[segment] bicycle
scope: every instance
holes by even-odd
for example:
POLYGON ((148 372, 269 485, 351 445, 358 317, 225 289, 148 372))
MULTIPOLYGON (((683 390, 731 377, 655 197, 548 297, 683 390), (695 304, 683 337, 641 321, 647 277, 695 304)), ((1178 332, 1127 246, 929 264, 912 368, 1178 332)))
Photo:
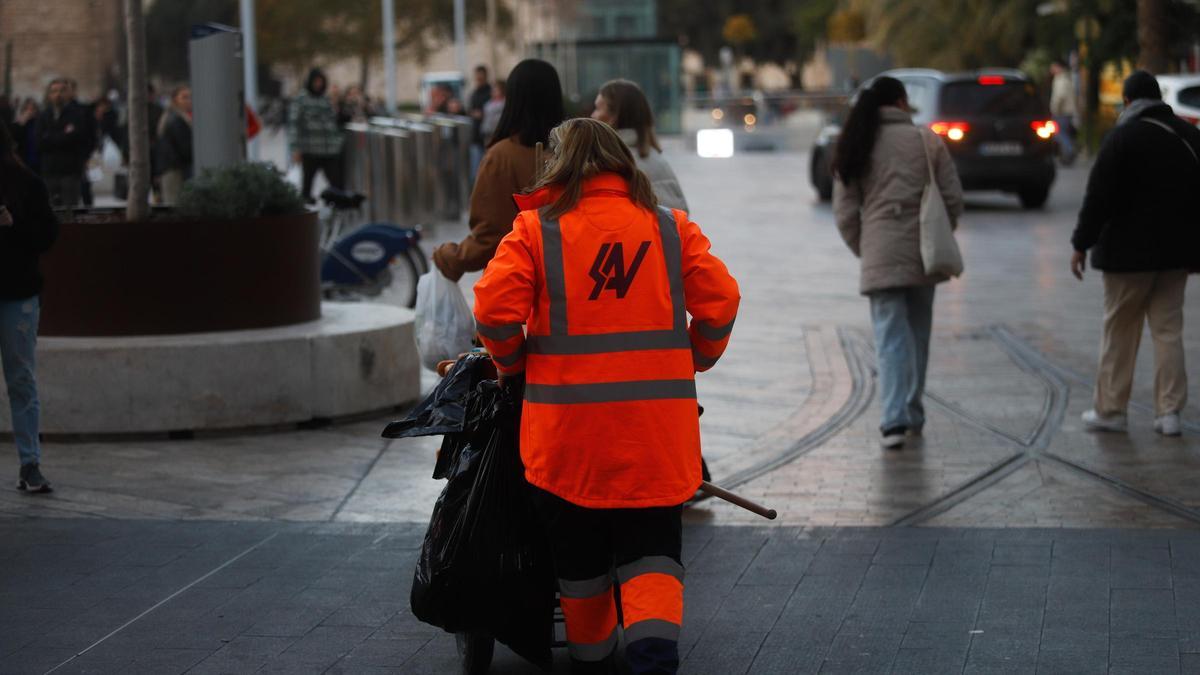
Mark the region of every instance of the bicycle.
POLYGON ((390 223, 369 223, 355 228, 366 195, 329 188, 319 195, 325 205, 321 217, 322 230, 320 244, 322 255, 320 274, 322 293, 326 299, 356 301, 367 299, 410 308, 415 307, 418 278, 429 270, 428 261, 419 244, 421 237, 420 226, 406 228, 390 223))

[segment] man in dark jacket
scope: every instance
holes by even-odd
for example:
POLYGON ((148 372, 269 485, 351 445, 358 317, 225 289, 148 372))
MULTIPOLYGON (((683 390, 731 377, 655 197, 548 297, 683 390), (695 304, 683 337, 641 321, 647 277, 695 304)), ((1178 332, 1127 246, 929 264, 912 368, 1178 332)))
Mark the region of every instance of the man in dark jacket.
POLYGON ((66 80, 59 79, 50 84, 47 95, 47 104, 38 119, 37 136, 42 175, 55 206, 70 208, 79 205, 86 158, 94 144, 89 133, 92 125, 83 114, 82 106, 70 105, 69 88, 66 80))
POLYGON ((17 489, 38 493, 51 492, 49 484, 40 472, 41 455, 39 442, 40 410, 35 377, 35 360, 42 279, 38 268, 39 256, 50 248, 57 235, 58 228, 46 188, 40 180, 20 162, 15 151, 15 143, 6 127, 0 127, 0 356, 10 404, 13 434, 21 465, 17 489))
POLYGON ((1137 70, 1124 83, 1125 110, 1103 145, 1090 174, 1086 195, 1073 236, 1072 273, 1082 280, 1086 252, 1090 250, 1092 267, 1102 271, 1105 291, 1105 318, 1093 408, 1082 415, 1085 426, 1093 430, 1124 431, 1127 426, 1126 412, 1143 324, 1148 321, 1155 348, 1155 430, 1167 436, 1180 434, 1180 413, 1188 397, 1182 338, 1184 292, 1189 269, 1200 269, 1200 226, 1195 205, 1200 189, 1200 131, 1174 115, 1170 106, 1162 102, 1160 89, 1153 75, 1137 70))

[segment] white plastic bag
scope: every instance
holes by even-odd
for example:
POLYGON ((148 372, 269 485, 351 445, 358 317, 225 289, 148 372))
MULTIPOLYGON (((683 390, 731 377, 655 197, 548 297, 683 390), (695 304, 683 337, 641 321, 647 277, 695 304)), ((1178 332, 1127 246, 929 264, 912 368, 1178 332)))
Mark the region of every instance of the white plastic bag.
POLYGON ((122 168, 122 156, 119 146, 106 136, 104 139, 101 154, 103 170, 107 173, 115 173, 122 168))
POLYGON ((436 268, 418 279, 414 329, 418 349, 423 366, 434 371, 440 361, 454 359, 471 349, 475 331, 475 322, 470 308, 459 286, 444 276, 436 268))
POLYGON ((291 164, 290 162, 285 173, 285 180, 290 183, 299 190, 302 189, 302 167, 298 164, 291 164))

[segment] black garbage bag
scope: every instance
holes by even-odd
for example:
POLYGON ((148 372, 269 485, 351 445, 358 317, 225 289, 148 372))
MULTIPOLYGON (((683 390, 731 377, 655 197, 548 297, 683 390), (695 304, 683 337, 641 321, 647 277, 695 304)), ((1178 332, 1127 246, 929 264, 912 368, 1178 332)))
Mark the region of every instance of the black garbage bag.
POLYGON ((485 354, 470 354, 458 360, 452 368, 429 395, 404 419, 389 424, 381 435, 387 438, 399 438, 441 435, 462 431, 466 418, 466 408, 467 400, 479 382, 486 378, 490 357, 485 354))
MULTIPOLYGON (((549 668, 553 641, 554 571, 546 538, 530 499, 518 450, 520 395, 502 388, 493 380, 479 379, 466 399, 460 431, 446 433, 434 476, 449 479, 435 506, 414 574, 410 603, 415 617, 450 632, 487 630, 499 641, 539 667, 549 668)), ((481 364, 460 363, 446 378, 454 377, 457 371, 481 368, 481 364)), ((429 415, 427 419, 453 423, 452 415, 429 415)), ((404 431, 407 435, 421 435, 414 426, 404 431)), ((460 371, 458 377, 476 377, 460 371)))

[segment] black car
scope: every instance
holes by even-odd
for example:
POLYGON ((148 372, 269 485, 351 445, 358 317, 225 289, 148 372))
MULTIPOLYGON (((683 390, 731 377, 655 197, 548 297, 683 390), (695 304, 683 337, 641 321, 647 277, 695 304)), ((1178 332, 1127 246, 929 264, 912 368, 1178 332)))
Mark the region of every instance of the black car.
MULTIPOLYGON (((915 109, 914 122, 927 126, 945 139, 965 190, 999 190, 1017 194, 1024 208, 1039 208, 1045 203, 1054 180, 1057 125, 1051 119, 1047 104, 1040 95, 1036 86, 1025 74, 1014 70, 993 70, 951 74, 925 69, 900 69, 881 73, 899 79, 906 87, 910 105, 915 109)), ((831 199, 833 188, 831 157, 841 127, 830 124, 821 131, 811 155, 810 174, 812 183, 823 200, 831 199)), ((862 87, 872 84, 870 79, 862 87)))

